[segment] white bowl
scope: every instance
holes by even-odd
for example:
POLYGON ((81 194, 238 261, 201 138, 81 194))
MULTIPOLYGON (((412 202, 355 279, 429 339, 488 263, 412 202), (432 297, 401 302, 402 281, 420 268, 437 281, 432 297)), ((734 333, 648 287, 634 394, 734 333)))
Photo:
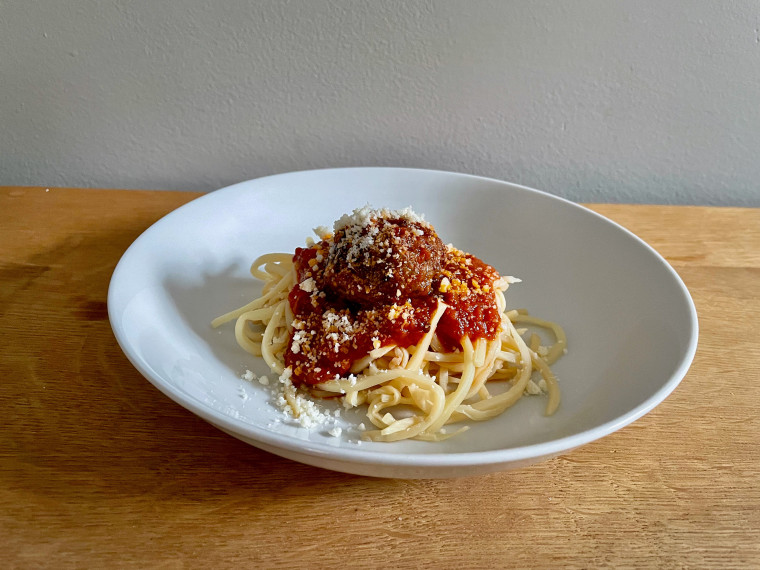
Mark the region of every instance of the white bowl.
POLYGON ((244 182, 200 197, 161 219, 135 241, 121 259, 113 275, 108 296, 109 317, 118 343, 135 367, 164 394, 227 433, 266 451, 311 465, 362 475, 409 478, 465 476, 519 467, 560 454, 618 430, 650 411, 677 386, 691 363, 697 344, 697 315, 689 293, 675 271, 651 247, 615 223, 583 207, 542 192, 496 180, 447 172, 390 168, 351 168, 295 172, 244 182), (240 378, 246 369, 265 375, 266 365, 238 348, 231 324, 215 331, 209 324, 213 318, 250 300, 261 288, 248 272, 251 260, 268 251, 292 252, 319 224, 328 226, 343 214, 368 203, 378 207, 402 208, 410 205, 435 226, 441 238, 495 266, 503 274, 523 279, 506 293, 509 307, 527 307, 532 313, 562 323, 568 335, 568 353, 553 367, 560 380, 563 402, 554 417, 543 416, 544 398, 527 396, 500 417, 473 425, 469 431, 443 442, 359 442, 360 414, 343 414, 337 424, 344 429, 338 438, 328 434, 330 425, 309 430, 285 421, 271 402, 269 388, 240 378))

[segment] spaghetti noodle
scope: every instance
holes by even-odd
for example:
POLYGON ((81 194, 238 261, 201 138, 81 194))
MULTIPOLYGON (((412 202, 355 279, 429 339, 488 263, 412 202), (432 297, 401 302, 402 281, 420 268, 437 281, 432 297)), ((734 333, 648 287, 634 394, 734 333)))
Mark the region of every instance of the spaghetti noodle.
POLYGON ((315 229, 320 241, 308 240, 306 248, 297 248, 294 255, 274 253, 261 256, 252 265, 251 274, 265 283, 261 297, 212 321, 214 328, 234 319, 237 344, 250 353, 263 358, 271 370, 293 384, 283 395, 297 417, 296 388, 317 397, 340 397, 345 407, 366 406, 367 416, 374 428, 363 433, 364 440, 395 441, 403 439, 442 440, 469 428, 466 424, 450 434, 445 426, 468 421, 482 421, 497 416, 516 403, 524 394, 547 393, 546 415, 554 414, 560 403, 559 387, 550 367, 565 351, 567 342, 561 326, 515 310, 506 311, 505 290, 518 279, 500 276, 495 269, 473 256, 441 242, 432 226, 409 209, 397 211, 375 210, 365 207, 336 221, 333 234, 324 228, 315 229), (552 345, 543 347, 541 337, 535 333, 524 339, 528 327, 540 327, 553 337, 552 345), (509 387, 495 395, 488 389, 498 380, 509 387), (542 379, 533 381, 534 372, 542 379))

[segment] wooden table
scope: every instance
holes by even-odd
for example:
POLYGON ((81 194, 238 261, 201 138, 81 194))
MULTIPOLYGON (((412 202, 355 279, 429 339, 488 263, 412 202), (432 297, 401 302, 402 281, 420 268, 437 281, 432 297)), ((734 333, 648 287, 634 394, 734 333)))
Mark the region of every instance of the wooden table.
POLYGON ((593 205, 593 209, 623 224, 654 246, 675 266, 694 296, 700 318, 700 343, 694 364, 678 389, 649 415, 613 435, 547 462, 516 471, 458 480, 382 480, 339 474, 291 462, 248 446, 220 432, 163 396, 131 366, 114 341, 107 318, 106 295, 110 275, 123 251, 148 225, 199 194, 174 192, 0 187, 0 393, 3 419, 0 434, 0 568, 13 567, 365 567, 734 567, 760 564, 760 210, 669 206, 593 205))

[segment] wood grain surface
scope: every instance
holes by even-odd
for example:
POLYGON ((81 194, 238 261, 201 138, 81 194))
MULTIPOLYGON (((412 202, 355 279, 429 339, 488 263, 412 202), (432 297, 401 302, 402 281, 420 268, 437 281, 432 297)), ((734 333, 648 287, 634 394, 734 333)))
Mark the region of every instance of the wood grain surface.
POLYGON ((225 435, 160 394, 131 366, 116 344, 107 321, 106 294, 111 273, 124 250, 149 225, 198 194, 174 192, 0 187, 0 394, 3 420, 0 435, 0 568, 384 567, 389 568, 616 567, 759 567, 760 550, 760 210, 669 206, 591 205, 593 209, 618 222, 650 243, 671 262, 692 292, 700 318, 700 345, 692 367, 676 391, 650 414, 621 431, 551 461, 515 471, 455 480, 382 480, 341 474, 291 462, 258 450, 225 435))

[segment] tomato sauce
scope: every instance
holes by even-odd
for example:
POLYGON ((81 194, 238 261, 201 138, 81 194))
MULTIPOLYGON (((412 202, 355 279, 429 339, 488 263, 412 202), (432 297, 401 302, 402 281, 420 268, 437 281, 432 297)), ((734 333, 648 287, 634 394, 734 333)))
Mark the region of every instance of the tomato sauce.
POLYGON ((449 247, 444 257, 440 273, 434 280, 429 294, 402 298, 390 295, 369 305, 357 303, 324 286, 323 276, 330 243, 323 241, 310 248, 297 248, 293 259, 298 283, 289 294, 289 303, 294 316, 294 326, 284 363, 292 369, 294 382, 312 385, 347 375, 354 362, 364 357, 374 349, 392 344, 406 348, 418 343, 429 330, 430 321, 440 300, 448 306, 437 326, 436 335, 446 351, 461 350, 461 340, 466 336, 471 340, 495 338, 499 331, 501 316, 495 300, 494 281, 500 277, 495 269, 475 257, 449 247))

